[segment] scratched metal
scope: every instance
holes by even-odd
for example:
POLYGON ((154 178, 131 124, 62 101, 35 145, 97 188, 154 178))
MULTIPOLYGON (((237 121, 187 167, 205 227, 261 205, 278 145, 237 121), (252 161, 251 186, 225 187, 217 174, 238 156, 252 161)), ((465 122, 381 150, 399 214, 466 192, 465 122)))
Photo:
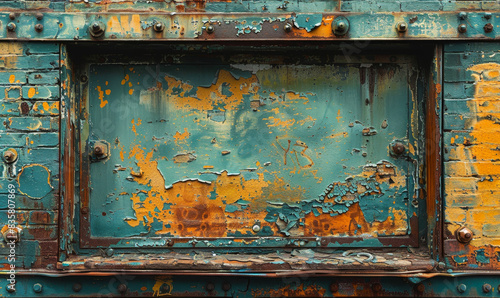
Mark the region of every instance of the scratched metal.
POLYGON ((410 220, 417 211, 413 205, 414 165, 418 149, 412 135, 416 127, 410 123, 417 113, 410 89, 412 59, 402 57, 394 64, 386 58, 379 64, 365 58, 355 63, 315 64, 310 62, 299 64, 282 62, 261 57, 259 63, 222 63, 201 58, 197 62, 148 64, 130 63, 107 64, 89 63, 85 70, 88 76, 88 99, 86 103, 89 119, 82 129, 82 144, 85 148, 84 158, 89 159, 90 188, 89 211, 87 233, 95 239, 114 238, 124 247, 136 245, 138 237, 254 238, 259 237, 315 237, 319 236, 362 237, 356 245, 380 246, 377 237, 410 235, 410 220), (100 159, 91 152, 97 143, 110 148, 108 157, 100 159), (400 157, 390 153, 390 145, 396 141, 404 143, 407 149, 400 157))

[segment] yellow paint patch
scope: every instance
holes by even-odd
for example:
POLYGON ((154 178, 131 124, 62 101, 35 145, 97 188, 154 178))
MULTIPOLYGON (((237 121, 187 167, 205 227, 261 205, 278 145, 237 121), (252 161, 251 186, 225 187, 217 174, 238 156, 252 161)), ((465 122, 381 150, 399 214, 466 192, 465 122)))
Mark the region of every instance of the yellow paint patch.
POLYGON ((32 89, 31 87, 28 91, 28 98, 33 98, 36 93, 36 89, 32 87, 32 89))
POLYGON ((187 129, 188 128, 184 128, 184 132, 182 133, 181 133, 178 131, 175 133, 174 138, 175 143, 178 143, 176 142, 181 141, 189 139, 190 134, 187 129))
POLYGON ((97 86, 97 90, 99 95, 98 95, 100 102, 100 108, 104 108, 108 102, 107 100, 104 100, 104 93, 100 86, 97 86))
POLYGON ((11 84, 15 82, 15 75, 10 75, 9 78, 9 83, 11 83, 11 84))

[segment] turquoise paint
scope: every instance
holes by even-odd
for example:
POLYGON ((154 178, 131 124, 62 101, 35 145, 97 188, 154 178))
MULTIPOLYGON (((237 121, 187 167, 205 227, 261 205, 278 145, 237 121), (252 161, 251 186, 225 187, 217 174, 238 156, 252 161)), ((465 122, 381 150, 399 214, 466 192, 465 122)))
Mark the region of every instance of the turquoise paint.
POLYGON ((50 178, 50 174, 45 167, 37 165, 30 166, 24 167, 19 175, 18 179, 19 183, 19 191, 34 199, 41 199, 52 191, 53 187, 49 184, 50 178), (34 181, 38 181, 35 184, 34 181))
POLYGON ((485 250, 483 249, 479 249, 474 252, 475 258, 477 263, 484 264, 489 264, 490 262, 490 258, 485 255, 485 250))
POLYGON ((293 19, 294 26, 300 29, 304 29, 308 32, 310 32, 314 29, 318 27, 322 24, 322 20, 323 16, 322 14, 297 14, 293 19))

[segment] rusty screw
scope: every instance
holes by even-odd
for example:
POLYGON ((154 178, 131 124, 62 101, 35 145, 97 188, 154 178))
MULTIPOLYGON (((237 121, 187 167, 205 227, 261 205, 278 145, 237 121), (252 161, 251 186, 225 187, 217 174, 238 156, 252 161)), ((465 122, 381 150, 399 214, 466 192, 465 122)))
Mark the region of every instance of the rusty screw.
POLYGON ((35 15, 37 20, 42 20, 43 18, 43 14, 42 13, 38 13, 35 15))
POLYGON ((207 26, 206 29, 207 33, 212 34, 215 30, 215 28, 211 25, 207 26))
POLYGON ((162 32, 164 30, 164 26, 162 22, 158 22, 156 23, 155 23, 153 27, 154 31, 158 32, 162 32))
POLYGON ((464 284, 459 284, 457 287, 457 291, 460 293, 464 293, 467 289, 467 286, 464 284))
POLYGON ((330 286, 330 291, 333 293, 338 292, 339 288, 339 287, 338 283, 331 283, 330 286))
POLYGON ((488 293, 492 291, 492 286, 489 284, 484 284, 482 287, 482 289, 484 293, 488 293))
POLYGON ((207 283, 205 287, 208 292, 213 292, 215 289, 215 285, 213 283, 209 282, 210 283, 207 283))
POLYGON ((425 285, 421 283, 419 283, 415 288, 417 292, 422 293, 425 291, 425 285))
POLYGON ((407 31, 408 27, 407 23, 405 22, 399 22, 397 25, 397 31, 401 33, 403 33, 407 31))
POLYGON ((44 26, 41 24, 37 24, 35 25, 35 29, 38 33, 39 32, 43 31, 44 26))
POLYGON ((227 282, 224 282, 222 285, 222 290, 226 292, 230 290, 231 288, 231 284, 227 282))
POLYGON ((104 153, 104 149, 101 147, 103 146, 97 145, 94 148, 94 154, 97 156, 102 156, 104 153))
POLYGON ((127 286, 126 284, 120 284, 117 289, 120 294, 125 294, 123 293, 127 292, 128 287, 127 286))
POLYGON ((15 13, 9 13, 9 18, 12 20, 14 20, 16 17, 15 13))
POLYGON ((400 142, 395 142, 392 146, 392 148, 391 148, 394 154, 399 155, 405 152, 405 146, 400 142))
POLYGON ((484 27, 484 31, 487 33, 489 33, 493 31, 493 25, 491 23, 487 23, 484 27))
POLYGON ((380 292, 382 289, 382 285, 380 283, 376 283, 372 285, 372 288, 373 292, 380 292))
POLYGON ((82 287, 83 286, 79 283, 74 283, 76 284, 73 284, 72 288, 74 292, 77 292, 81 291, 82 287))
POLYGON ((292 29, 292 25, 288 23, 287 22, 284 26, 284 30, 287 32, 290 32, 292 29))
POLYGON ((89 31, 92 36, 98 38, 96 37, 101 37, 104 33, 105 29, 105 25, 103 23, 97 22, 93 22, 89 27, 89 31))
POLYGON ((7 30, 11 32, 15 31, 16 29, 16 24, 15 24, 11 22, 7 24, 7 30))
POLYGON ((461 33, 465 33, 467 30, 467 28, 466 24, 460 24, 458 27, 458 31, 461 33))
POLYGON ((5 151, 3 155, 3 158, 6 163, 12 163, 16 161, 18 156, 17 157, 17 152, 13 149, 9 149, 5 151))
POLYGON ((464 243, 468 243, 472 240, 473 236, 473 232, 469 229, 465 227, 462 227, 456 231, 456 237, 459 242, 464 243))

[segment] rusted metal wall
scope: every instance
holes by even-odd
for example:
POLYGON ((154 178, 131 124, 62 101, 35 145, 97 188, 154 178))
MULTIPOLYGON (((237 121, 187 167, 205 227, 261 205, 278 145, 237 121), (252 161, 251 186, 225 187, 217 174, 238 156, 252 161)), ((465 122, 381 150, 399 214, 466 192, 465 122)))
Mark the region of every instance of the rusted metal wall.
POLYGON ((493 1, 5 1, 0 3, 0 93, 2 165, 0 210, 1 226, 10 224, 9 190, 15 189, 15 225, 22 229, 15 247, 18 292, 7 292, 12 239, 17 235, 3 228, 4 241, 0 243, 4 279, 0 280, 2 295, 104 295, 333 296, 340 295, 499 296, 500 226, 498 179, 498 109, 500 70, 498 34, 499 4, 493 1), (329 96, 339 98, 344 91, 353 97, 384 98, 385 108, 372 110, 371 118, 362 120, 354 101, 331 101, 343 107, 328 115, 323 140, 307 133, 327 112, 320 99, 329 96), (334 201, 340 191, 358 193, 357 199, 334 201), (398 139, 406 149, 401 157, 390 152, 398 139), (232 141, 221 144, 231 128, 239 127, 232 141), (125 97, 142 103, 123 111, 125 97), (132 55, 116 48, 150 48, 132 55), (95 145, 103 145, 108 157, 96 156, 95 145), (151 85, 143 79, 149 68, 155 69, 151 85), (169 98, 171 106, 157 106, 153 100, 169 98), (354 143, 355 138, 372 142, 373 148, 354 143), (328 164, 345 159, 334 171, 328 172, 328 164), (206 129, 221 122, 228 126, 226 130, 206 129), (374 198, 395 198, 393 204, 377 202, 374 198), (308 202, 307 197, 321 188, 320 197, 308 202), (162 115, 173 111, 177 118, 165 119, 162 115), (202 202, 193 199, 200 193, 208 198, 202 202), (202 219, 207 210, 215 210, 209 219, 202 219), (184 44, 171 45, 170 40, 187 40, 184 44), (319 149, 335 144, 335 152, 319 149), (281 97, 292 104, 277 106, 281 97), (109 277, 124 269, 128 275, 109 277), (405 95, 405 105, 393 99, 405 95), (253 153, 267 158, 249 160, 253 153), (154 133, 165 127, 171 134, 154 133), (409 127, 398 131, 394 123, 409 127), (282 65, 269 71, 267 64, 282 65), (113 130, 107 119, 116 119, 113 130), (203 275, 195 280, 184 275, 203 275), (184 67, 184 74, 171 67, 184 67), (305 71, 300 65, 315 65, 305 71), (223 100, 199 101, 211 97, 223 100))

